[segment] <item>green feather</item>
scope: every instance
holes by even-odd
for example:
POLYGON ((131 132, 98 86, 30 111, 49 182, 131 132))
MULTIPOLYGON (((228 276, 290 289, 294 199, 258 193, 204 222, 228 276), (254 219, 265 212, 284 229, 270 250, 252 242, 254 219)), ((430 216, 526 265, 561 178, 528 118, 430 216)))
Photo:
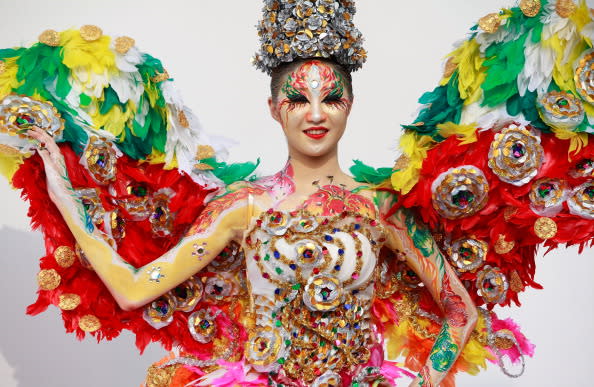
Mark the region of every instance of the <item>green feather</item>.
POLYGON ((390 178, 392 173, 392 168, 380 168, 376 169, 370 166, 369 166, 358 160, 353 160, 354 165, 349 168, 350 173, 353 175, 354 180, 360 183, 365 183, 370 184, 377 185, 390 178))

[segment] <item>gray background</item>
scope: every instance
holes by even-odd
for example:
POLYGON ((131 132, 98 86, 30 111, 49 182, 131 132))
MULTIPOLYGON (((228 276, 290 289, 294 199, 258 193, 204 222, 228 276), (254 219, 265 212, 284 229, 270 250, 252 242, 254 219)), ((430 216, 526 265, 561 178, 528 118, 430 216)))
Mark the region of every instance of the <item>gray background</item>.
MULTIPOLYGON (((141 49, 161 59, 183 93, 187 105, 193 108, 208 131, 235 138, 240 144, 232 150, 232 160, 262 159, 262 173, 279 170, 286 158, 286 150, 280 129, 268 115, 265 100, 268 94, 267 77, 251 68, 249 60, 257 45, 254 27, 260 15, 261 2, 257 0, 207 1, 125 1, 106 0, 99 2, 64 1, 0 0, 0 47, 32 44, 43 29, 52 28, 58 30, 94 23, 108 33, 133 36, 141 49)), ((347 168, 354 157, 376 166, 390 166, 397 155, 395 149, 399 133, 399 124, 409 122, 417 109, 416 101, 423 92, 434 87, 440 77, 442 57, 449 52, 452 43, 464 37, 467 30, 478 18, 503 6, 513 5, 512 1, 493 0, 467 1, 460 0, 411 2, 380 0, 359 0, 356 23, 366 37, 369 60, 364 69, 354 75, 356 101, 346 135, 341 145, 342 165, 347 168)), ((65 335, 59 314, 55 308, 37 317, 24 316, 25 307, 35 300, 37 259, 43 253, 41 234, 30 232, 24 204, 5 181, 0 180, 0 255, 2 307, 0 338, 0 387, 65 386, 139 386, 149 365, 165 354, 157 346, 151 347, 139 358, 130 335, 124 335, 114 342, 97 344, 91 339, 79 343, 73 335, 65 335)), ((494 365, 478 377, 460 377, 459 386, 590 386, 594 343, 593 324, 594 268, 593 249, 578 257, 575 249, 562 249, 538 259, 537 280, 546 287, 540 291, 527 290, 521 297, 524 307, 499 310, 500 316, 513 316, 537 346, 535 359, 528 359, 526 374, 518 380, 507 379, 494 365)))

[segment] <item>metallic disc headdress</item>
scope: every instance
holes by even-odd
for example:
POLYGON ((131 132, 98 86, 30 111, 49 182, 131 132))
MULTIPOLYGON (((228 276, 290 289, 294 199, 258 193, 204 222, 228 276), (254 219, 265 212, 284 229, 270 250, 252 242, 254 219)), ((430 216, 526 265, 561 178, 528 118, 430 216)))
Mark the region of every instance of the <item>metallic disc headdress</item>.
POLYGON ((290 62, 299 58, 330 58, 342 65, 351 72, 359 69, 366 60, 366 51, 362 48, 363 36, 353 23, 353 18, 356 11, 354 1, 344 0, 264 0, 263 17, 257 26, 260 39, 260 50, 255 55, 253 59, 255 67, 271 75, 272 70, 283 63, 290 62))

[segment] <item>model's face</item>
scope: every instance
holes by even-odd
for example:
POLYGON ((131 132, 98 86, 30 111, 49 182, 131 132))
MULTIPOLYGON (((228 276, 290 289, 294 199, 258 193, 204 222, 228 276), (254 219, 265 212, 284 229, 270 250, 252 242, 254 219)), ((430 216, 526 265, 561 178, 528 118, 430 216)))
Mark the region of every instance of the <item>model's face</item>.
POLYGON ((320 61, 313 60, 304 63, 286 77, 277 100, 270 103, 273 117, 280 122, 287 138, 290 155, 295 156, 320 157, 336 150, 337 144, 344 132, 352 103, 352 99, 348 94, 344 79, 329 65, 320 61))

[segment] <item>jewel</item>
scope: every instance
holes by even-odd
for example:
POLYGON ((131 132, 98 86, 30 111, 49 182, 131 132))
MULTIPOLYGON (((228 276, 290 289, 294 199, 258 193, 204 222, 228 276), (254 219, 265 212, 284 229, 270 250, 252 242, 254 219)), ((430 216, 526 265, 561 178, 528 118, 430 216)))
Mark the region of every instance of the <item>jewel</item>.
POLYGON ((449 169, 437 177, 432 184, 433 208, 442 216, 449 219, 456 219, 470 216, 481 210, 486 204, 488 200, 488 185, 487 180, 482 172, 477 168, 471 165, 467 165, 449 169))
POLYGON ((526 150, 522 143, 515 143, 512 147, 512 153, 515 158, 518 159, 522 157, 526 154, 526 150))
POLYGON ((333 239, 333 237, 329 235, 325 235, 325 240, 328 241, 332 241, 333 239))
POLYGON ((90 315, 85 315, 80 318, 79 323, 79 328, 86 332, 92 333, 100 329, 101 327, 101 322, 96 316, 88 314, 90 315))

